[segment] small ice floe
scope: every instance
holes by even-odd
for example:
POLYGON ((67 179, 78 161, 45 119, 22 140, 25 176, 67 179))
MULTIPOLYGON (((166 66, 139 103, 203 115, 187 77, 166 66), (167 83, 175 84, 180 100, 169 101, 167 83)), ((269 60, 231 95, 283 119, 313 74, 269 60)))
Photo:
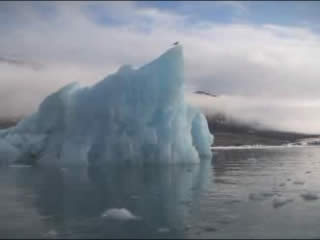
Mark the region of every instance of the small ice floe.
POLYGON ((113 209, 109 209, 104 212, 101 217, 104 218, 109 219, 122 221, 135 220, 139 220, 142 218, 138 216, 136 216, 133 214, 128 210, 124 208, 116 209, 118 208, 111 208, 113 209))
POLYGON ((264 192, 260 193, 250 193, 249 195, 249 199, 251 200, 258 201, 262 201, 266 199, 267 198, 274 196, 275 194, 271 192, 264 192))
POLYGON ((303 193, 300 195, 304 200, 309 201, 318 200, 319 198, 319 197, 316 193, 306 192, 308 193, 303 193))
POLYGON ((288 203, 293 202, 293 199, 281 197, 276 197, 278 198, 274 198, 273 201, 273 206, 274 208, 278 208, 283 206, 287 204, 288 203))
POLYGON ((305 182, 300 180, 297 180, 293 182, 293 184, 300 185, 304 185, 305 182))
POLYGON ((159 233, 166 233, 170 232, 170 229, 166 227, 160 227, 162 228, 158 228, 157 231, 159 233))

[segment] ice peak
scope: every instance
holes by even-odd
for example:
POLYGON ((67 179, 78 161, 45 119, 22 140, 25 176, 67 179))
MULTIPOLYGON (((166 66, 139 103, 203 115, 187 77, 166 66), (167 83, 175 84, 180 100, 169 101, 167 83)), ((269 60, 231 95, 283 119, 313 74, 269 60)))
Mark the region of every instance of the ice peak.
POLYGON ((181 70, 182 72, 183 62, 183 49, 181 45, 177 45, 177 46, 172 47, 162 54, 157 58, 152 61, 148 64, 145 65, 140 68, 143 69, 147 68, 151 66, 156 66, 161 68, 159 70, 166 67, 171 66, 172 69, 181 70))
POLYGON ((202 155, 211 156, 210 146, 214 137, 210 134, 206 120, 203 114, 187 105, 184 100, 183 91, 184 76, 183 49, 181 45, 175 45, 153 61, 136 70, 126 65, 122 66, 119 71, 109 76, 90 88, 66 87, 47 97, 37 112, 25 119, 16 128, 12 128, 1 135, 3 145, 14 157, 13 161, 21 159, 33 161, 81 164, 85 163, 96 164, 106 163, 139 164, 172 163, 198 163, 202 155))

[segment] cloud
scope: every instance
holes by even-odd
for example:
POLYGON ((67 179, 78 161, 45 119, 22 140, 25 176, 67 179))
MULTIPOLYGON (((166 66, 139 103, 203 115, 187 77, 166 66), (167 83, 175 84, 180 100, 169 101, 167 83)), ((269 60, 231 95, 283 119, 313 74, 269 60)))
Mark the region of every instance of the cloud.
MULTIPOLYGON (((0 117, 12 115, 28 114, 33 111, 45 96, 66 84, 76 81, 86 84, 93 84, 114 71, 123 64, 131 64, 140 66, 162 53, 175 41, 181 42, 184 47, 187 90, 207 90, 213 93, 231 96, 235 99, 243 96, 249 104, 251 99, 264 99, 264 106, 270 106, 271 115, 276 119, 281 100, 297 103, 304 101, 318 102, 320 85, 318 65, 315 60, 320 58, 320 36, 306 27, 291 27, 272 24, 259 25, 251 23, 242 24, 232 23, 224 24, 201 20, 190 23, 191 13, 184 14, 150 7, 137 7, 134 2, 60 2, 6 3, 2 2, 0 6, 0 58, 11 59, 26 63, 39 63, 43 67, 37 70, 27 66, 20 66, 4 61, 0 61, 0 117), (276 104, 269 105, 271 99, 278 99, 276 104)), ((246 115, 256 114, 262 118, 266 116, 256 107, 246 111, 246 115)), ((288 112, 291 119, 297 119, 298 115, 303 112, 303 107, 296 106, 296 113, 288 112)), ((246 7, 242 2, 225 3, 245 11, 246 7)), ((316 113, 312 119, 319 119, 316 113)), ((239 112, 233 107, 230 111, 239 112)))
POLYGON ((260 127, 285 131, 290 131, 313 134, 316 133, 320 133, 320 126, 319 122, 320 116, 320 101, 308 100, 303 101, 299 100, 278 99, 256 97, 238 96, 222 95, 217 98, 207 97, 189 93, 188 92, 187 97, 188 102, 193 105, 201 108, 206 114, 219 113, 223 113, 227 116, 244 123, 253 124, 259 123, 260 127))

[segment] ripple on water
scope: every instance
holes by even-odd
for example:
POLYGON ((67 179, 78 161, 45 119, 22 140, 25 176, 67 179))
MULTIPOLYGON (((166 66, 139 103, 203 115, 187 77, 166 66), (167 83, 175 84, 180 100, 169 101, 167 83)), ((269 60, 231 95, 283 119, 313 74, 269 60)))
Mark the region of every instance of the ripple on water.
POLYGON ((289 203, 295 201, 291 198, 279 197, 275 198, 274 198, 272 203, 274 208, 278 208, 283 206, 289 203))
POLYGON ((297 180, 293 182, 293 184, 298 185, 304 185, 305 183, 305 182, 301 180, 297 180))
POLYGON ((304 200, 309 201, 318 200, 319 198, 319 197, 316 193, 306 192, 308 193, 303 193, 300 195, 304 200))

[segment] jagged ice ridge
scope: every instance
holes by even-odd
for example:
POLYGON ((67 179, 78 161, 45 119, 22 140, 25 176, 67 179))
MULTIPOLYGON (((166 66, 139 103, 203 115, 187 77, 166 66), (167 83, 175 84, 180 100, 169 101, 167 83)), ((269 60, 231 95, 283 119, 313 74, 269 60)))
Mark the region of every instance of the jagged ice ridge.
POLYGON ((211 156, 210 146, 213 142, 213 137, 209 131, 206 119, 201 112, 185 103, 183 89, 184 79, 183 47, 178 45, 172 48, 150 63, 136 70, 128 65, 123 66, 115 73, 110 75, 93 86, 87 87, 81 87, 76 83, 70 84, 49 96, 40 104, 38 111, 21 121, 14 127, 0 131, 0 158, 9 162, 30 162, 86 164, 113 163, 131 163, 135 164, 158 163, 198 163, 202 156, 211 156))

